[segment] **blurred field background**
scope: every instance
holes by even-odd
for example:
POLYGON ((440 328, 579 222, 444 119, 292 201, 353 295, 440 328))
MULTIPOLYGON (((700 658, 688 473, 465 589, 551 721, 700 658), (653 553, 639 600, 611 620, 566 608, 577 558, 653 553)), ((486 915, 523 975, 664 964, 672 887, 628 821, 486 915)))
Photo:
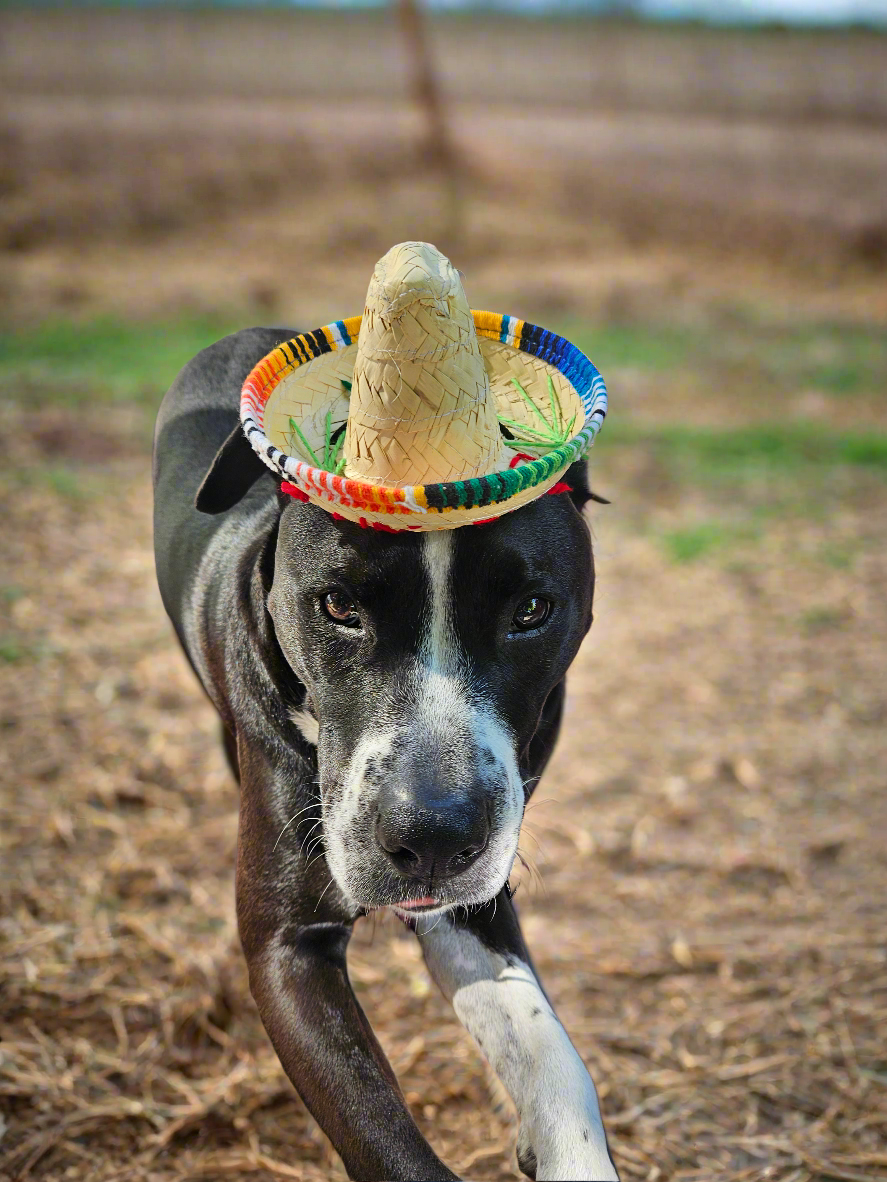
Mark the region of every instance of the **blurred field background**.
MULTIPOLYGON (((3 865, 0 894, 0 1177, 175 1182, 189 1178, 341 1179, 341 1165, 284 1078, 251 1004, 234 926, 232 881, 237 799, 217 742, 216 721, 174 644, 155 589, 150 541, 149 439, 156 405, 182 363, 223 333, 258 322, 309 328, 360 311, 372 264, 395 240, 429 238, 461 267, 472 303, 531 318, 576 339, 607 376, 613 410, 592 457, 593 485, 614 503, 591 512, 598 564, 596 623, 575 667, 562 745, 528 812, 517 899, 542 978, 600 1089, 616 1159, 626 1180, 887 1179, 887 742, 887 419, 887 37, 873 32, 652 26, 628 21, 454 14, 434 16, 430 38, 448 120, 454 166, 442 173, 410 93, 411 65, 393 12, 33 9, 0 11, 0 496, 0 703, 3 865)), ((411 936, 393 920, 357 925, 350 972, 422 1128, 449 1164, 470 1179, 516 1178, 509 1110, 491 1099, 481 1059, 428 979, 411 936)))

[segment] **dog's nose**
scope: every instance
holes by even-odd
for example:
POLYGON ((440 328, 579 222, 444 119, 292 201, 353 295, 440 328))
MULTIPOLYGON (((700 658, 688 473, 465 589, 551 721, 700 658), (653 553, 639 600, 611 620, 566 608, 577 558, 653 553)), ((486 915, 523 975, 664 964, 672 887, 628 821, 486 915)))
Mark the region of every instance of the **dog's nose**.
POLYGON ((451 800, 429 803, 395 801, 388 805, 381 801, 376 824, 376 841, 400 875, 425 882, 454 878, 473 864, 486 848, 489 839, 490 825, 486 810, 472 803, 451 800))

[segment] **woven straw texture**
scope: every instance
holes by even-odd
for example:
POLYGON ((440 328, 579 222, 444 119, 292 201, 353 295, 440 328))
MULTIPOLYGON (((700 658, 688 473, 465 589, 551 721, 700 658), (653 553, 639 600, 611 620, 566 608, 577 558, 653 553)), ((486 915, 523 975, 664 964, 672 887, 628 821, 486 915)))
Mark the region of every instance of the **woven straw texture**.
MULTIPOLYGON (((269 396, 265 409, 265 431, 270 441, 284 452, 310 462, 311 458, 300 439, 292 431, 290 420, 298 423, 307 442, 316 453, 323 452, 328 411, 333 435, 349 420, 349 405, 353 416, 355 383, 350 404, 347 388, 342 384, 353 380, 358 347, 356 343, 335 352, 308 361, 280 380, 269 396)), ((486 371, 495 413, 531 428, 539 423, 511 380, 515 378, 548 415, 548 377, 552 380, 566 423, 577 415, 577 432, 583 417, 582 403, 570 382, 553 366, 531 354, 521 352, 502 342, 481 337, 478 341, 480 356, 486 371)), ((510 448, 496 422, 496 453, 484 468, 465 473, 461 467, 446 479, 466 479, 508 467, 514 455, 525 450, 519 445, 510 448)), ((420 470, 408 485, 444 482, 435 475, 420 470)), ((395 487, 404 486, 404 480, 378 480, 375 470, 363 478, 395 487)))
POLYGON ((573 386, 557 368, 534 355, 519 351, 512 346, 497 340, 481 339, 481 349, 491 386, 498 415, 515 421, 531 429, 538 426, 538 420, 514 384, 515 379, 530 396, 538 407, 548 416, 548 380, 550 379, 558 399, 564 424, 575 417, 578 430, 584 420, 582 402, 573 386))
POLYGON ((282 480, 286 492, 362 525, 391 530, 438 530, 491 520, 544 495, 592 444, 607 413, 607 393, 601 374, 576 346, 550 331, 509 315, 468 309, 457 271, 432 245, 407 242, 392 249, 378 265, 369 288, 365 316, 340 320, 283 342, 254 366, 241 388, 242 427, 256 453, 282 480))
POLYGON ((270 397, 265 409, 265 428, 269 439, 284 451, 310 461, 311 457, 292 429, 289 419, 298 424, 308 443, 315 452, 323 452, 326 429, 326 416, 329 411, 333 430, 346 422, 350 406, 347 389, 342 382, 352 380, 356 350, 356 344, 346 350, 326 354, 305 363, 281 381, 270 397))
POLYGON ((484 522, 518 508, 548 491, 593 442, 606 416, 607 398, 604 381, 592 363, 573 344, 545 329, 502 313, 472 312, 484 362, 492 373, 491 390, 518 425, 538 426, 538 415, 547 400, 529 382, 542 376, 551 380, 560 403, 564 442, 534 459, 520 453, 521 444, 515 439, 503 454, 512 457, 509 467, 475 479, 402 487, 360 481, 317 467, 317 456, 345 432, 347 375, 352 373, 362 317, 341 320, 285 341, 256 365, 242 386, 241 417, 245 433, 262 460, 288 483, 283 486, 341 517, 379 529, 437 530, 484 522), (510 378, 517 366, 532 406, 516 392, 510 378), (309 431, 294 432, 297 414, 309 431), (572 424, 573 406, 580 407, 579 422, 572 424), (308 375, 304 385, 298 375, 308 375))
POLYGON ((502 465, 502 438, 471 312, 457 271, 445 256, 428 243, 408 242, 393 247, 377 264, 369 288, 358 340, 350 413, 344 447, 346 476, 396 486, 443 482, 482 476, 502 465))

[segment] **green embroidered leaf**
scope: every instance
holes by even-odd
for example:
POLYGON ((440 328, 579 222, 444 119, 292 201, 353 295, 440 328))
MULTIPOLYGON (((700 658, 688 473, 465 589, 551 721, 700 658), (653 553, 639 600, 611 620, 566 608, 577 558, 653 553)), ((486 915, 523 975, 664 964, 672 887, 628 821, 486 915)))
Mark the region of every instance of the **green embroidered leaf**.
POLYGON ((568 424, 564 427, 562 406, 550 373, 547 377, 549 406, 551 418, 548 420, 517 379, 510 379, 542 427, 519 422, 504 416, 498 416, 500 423, 509 429, 513 436, 511 443, 519 445, 529 451, 548 452, 564 445, 571 437, 577 416, 573 416, 568 424))
POLYGON ((289 422, 291 430, 298 438, 302 445, 308 453, 316 467, 320 468, 322 466, 316 454, 308 442, 303 433, 292 417, 290 417, 289 422))
POLYGON ((288 418, 291 431, 289 445, 295 449, 297 439, 316 468, 339 475, 344 471, 345 464, 344 449, 345 432, 343 429, 338 439, 334 444, 332 437, 344 424, 334 427, 332 423, 332 413, 328 410, 325 421, 324 444, 322 458, 318 456, 307 440, 302 430, 292 417, 288 418))
POLYGON ((323 466, 324 470, 329 470, 329 465, 331 450, 330 442, 331 428, 331 411, 328 410, 326 415, 323 466))

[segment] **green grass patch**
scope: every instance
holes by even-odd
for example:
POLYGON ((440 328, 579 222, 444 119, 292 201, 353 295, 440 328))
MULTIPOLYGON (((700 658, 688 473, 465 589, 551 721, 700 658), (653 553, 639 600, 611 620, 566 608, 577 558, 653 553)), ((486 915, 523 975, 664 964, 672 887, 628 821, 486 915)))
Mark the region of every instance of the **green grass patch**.
POLYGON ((11 466, 0 475, 0 489, 10 496, 26 488, 48 492, 69 503, 84 505, 107 494, 115 485, 101 465, 77 466, 60 463, 51 463, 45 466, 33 464, 11 466))
POLYGON ((744 543, 755 542, 760 536, 760 530, 754 522, 728 523, 708 520, 662 533, 661 540, 667 556, 675 563, 685 564, 744 543))
POLYGON ((804 632, 809 635, 815 635, 834 630, 844 625, 848 620, 848 612, 844 609, 827 606, 817 606, 806 610, 801 617, 801 625, 804 632))
MULTIPOLYGON (((789 423, 734 430, 673 426, 644 428, 616 422, 607 425, 592 457, 599 471, 606 469, 608 453, 617 472, 620 468, 619 451, 625 448, 635 497, 648 513, 694 489, 703 494, 715 512, 759 536, 776 517, 826 521, 838 504, 862 504, 863 499, 877 496, 887 481, 887 434, 835 432, 817 424, 789 423)), ((677 561, 688 561, 723 544, 716 530, 707 525, 665 541, 669 554, 677 561)), ((606 477, 599 476, 596 483, 606 492, 606 477)), ((842 555, 833 556, 833 566, 845 561, 842 555)))
POLYGON ((683 327, 637 323, 595 326, 565 325, 562 330, 594 361, 606 379, 608 371, 627 367, 656 372, 695 374, 712 382, 714 391, 725 382, 743 381, 749 405, 769 392, 794 393, 813 390, 836 398, 885 393, 887 389, 887 333, 863 327, 844 325, 775 326, 750 318, 722 326, 702 325, 683 327))
POLYGON ((819 547, 818 556, 823 563, 835 570, 848 570, 852 568, 858 556, 859 544, 846 541, 826 541, 819 547))
POLYGON ((13 635, 3 634, 0 638, 0 663, 13 664, 29 658, 33 655, 29 648, 13 635))
POLYGON ((107 320, 81 324, 67 322, 49 323, 24 331, 0 330, 0 396, 8 399, 68 406, 105 401, 135 403, 152 410, 184 364, 202 349, 238 327, 227 320, 185 319, 165 324, 137 324, 107 320))
POLYGON ((54 465, 44 469, 40 469, 30 474, 32 480, 44 485, 57 495, 68 500, 86 500, 89 496, 89 490, 83 474, 61 465, 54 465))
POLYGON ((762 368, 774 378, 834 396, 852 396, 864 393, 883 393, 887 388, 887 334, 856 326, 807 326, 779 335, 764 334, 760 351, 762 368))
POLYGON ((724 545, 726 538, 725 530, 718 523, 701 523, 696 525, 675 530, 665 533, 662 540, 669 558, 676 563, 686 563, 696 560, 712 550, 724 545))
POLYGON ((659 325, 655 326, 639 324, 616 324, 590 328, 582 327, 565 328, 563 333, 586 353, 605 376, 608 369, 633 368, 655 371, 682 369, 699 364, 706 354, 707 335, 698 330, 659 325))
POLYGON ((806 469, 849 465, 869 468, 887 474, 887 434, 875 432, 836 432, 828 427, 806 422, 763 424, 755 427, 720 429, 675 426, 659 427, 637 427, 617 422, 605 428, 604 438, 608 445, 643 445, 653 450, 660 459, 677 464, 689 474, 726 479, 740 472, 765 471, 791 474, 806 469))

